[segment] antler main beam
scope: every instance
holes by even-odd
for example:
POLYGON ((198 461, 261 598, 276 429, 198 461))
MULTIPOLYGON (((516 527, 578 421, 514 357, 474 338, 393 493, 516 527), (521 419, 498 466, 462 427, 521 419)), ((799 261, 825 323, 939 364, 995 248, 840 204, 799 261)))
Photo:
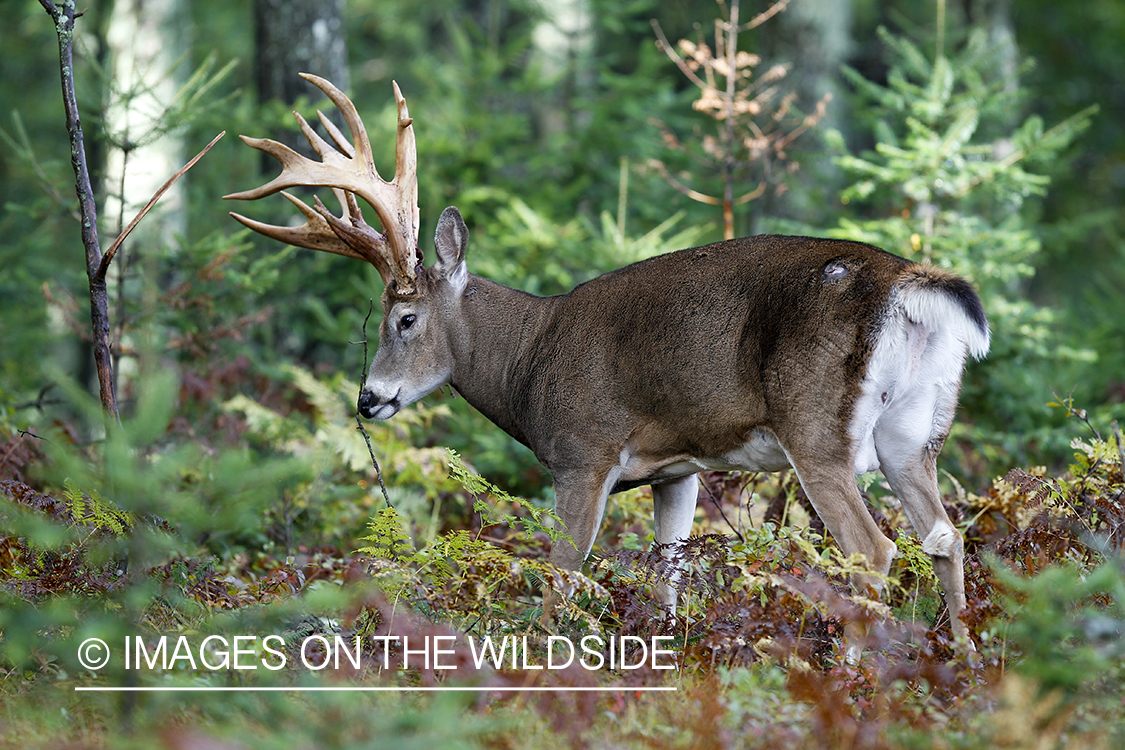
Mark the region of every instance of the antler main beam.
POLYGON ((226 199, 255 200, 279 192, 296 205, 307 221, 298 228, 264 224, 231 211, 231 216, 254 231, 289 244, 365 260, 376 266, 387 285, 394 283, 397 294, 413 294, 420 257, 417 246, 420 221, 417 194, 417 160, 415 136, 406 103, 397 84, 393 84, 398 114, 395 174, 391 182, 381 178, 375 166, 368 134, 351 100, 328 80, 304 72, 300 75, 321 89, 338 108, 351 134, 350 142, 320 110, 317 115, 335 144, 323 140, 299 113, 294 113, 307 140, 322 160, 317 162, 274 140, 240 136, 245 143, 276 158, 282 164, 282 174, 259 188, 226 195, 226 199), (341 217, 334 216, 317 198, 313 208, 284 190, 296 187, 332 187, 344 210, 341 217), (354 196, 359 196, 374 208, 383 232, 376 231, 364 221, 354 196))

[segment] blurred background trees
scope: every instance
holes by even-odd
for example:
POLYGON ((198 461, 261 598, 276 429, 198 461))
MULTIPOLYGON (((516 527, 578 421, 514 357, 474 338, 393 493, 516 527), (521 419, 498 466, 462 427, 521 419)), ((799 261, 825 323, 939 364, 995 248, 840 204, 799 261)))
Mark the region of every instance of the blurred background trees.
MULTIPOLYGON (((715 139, 715 119, 691 106, 699 93, 656 44, 654 19, 670 41, 713 42, 714 19, 729 18, 729 5, 707 1, 467 0, 288 3, 274 0, 148 4, 95 0, 79 22, 77 80, 101 207, 106 235, 137 209, 145 171, 166 177, 144 149, 155 148, 168 161, 196 151, 220 130, 301 141, 288 110, 324 106, 293 85, 297 68, 312 66, 347 86, 369 128, 380 164, 390 162, 393 140, 391 79, 402 85, 417 123, 424 239, 444 205, 458 204, 470 225, 472 270, 538 294, 558 293, 598 274, 649 255, 722 238, 722 213, 685 197, 653 164, 679 183, 720 185, 719 174, 696 158, 715 139), (667 148, 670 131, 686 149, 667 148)), ((1038 0, 913 3, 902 0, 791 0, 767 21, 740 30, 739 48, 760 58, 754 76, 783 65, 787 75, 763 81, 798 123, 831 93, 822 121, 786 147, 793 167, 745 174, 736 197, 769 182, 760 199, 732 211, 735 234, 800 230, 862 239, 966 273, 982 288, 997 333, 993 357, 968 372, 961 438, 970 444, 960 476, 978 484, 1015 456, 1059 460, 1066 451, 1047 403, 1053 390, 1088 406, 1119 410, 1125 389, 1125 220, 1119 208, 1125 176, 1120 38, 1125 37, 1125 6, 1112 0, 1063 5, 1038 0)), ((198 438, 220 440, 232 418, 222 400, 284 387, 286 368, 294 364, 322 377, 359 374, 361 352, 355 347, 368 300, 381 292, 376 273, 362 264, 286 249, 237 230, 218 196, 262 181, 259 155, 228 136, 185 178, 178 201, 161 204, 151 232, 132 238, 114 276, 123 411, 129 411, 142 349, 179 373, 182 417, 198 438)), ((92 376, 84 330, 83 282, 50 27, 37 3, 11 6, 4 30, 0 179, 0 401, 8 426, 34 429, 60 418, 96 433, 54 383, 69 377, 88 385, 92 376)), ((433 399, 451 412, 428 425, 425 443, 458 447, 487 475, 520 491, 540 494, 546 479, 530 456, 457 400, 433 399)), ((281 200, 251 207, 258 218, 287 222, 291 209, 281 200)), ((774 6, 742 2, 744 23, 774 6)))
MULTIPOLYGON (((693 108, 701 93, 657 44, 654 21, 670 43, 714 44, 715 20, 731 18, 731 0, 323 0, 88 0, 76 34, 76 81, 105 244, 167 176, 224 129, 228 132, 130 238, 109 273, 122 428, 105 435, 90 349, 83 257, 60 93, 55 28, 38 2, 5 3, 0 123, 0 722, 11 745, 97 743, 126 727, 129 745, 222 726, 240 743, 249 728, 267 727, 257 746, 339 746, 472 745, 487 720, 520 733, 513 747, 558 744, 557 728, 486 704, 349 701, 245 703, 218 696, 188 703, 67 699, 70 683, 126 680, 119 663, 94 678, 74 660, 82 639, 171 632, 356 632, 381 626, 531 629, 546 537, 526 522, 550 504, 550 479, 531 456, 462 401, 440 393, 369 430, 396 514, 388 512, 353 417, 368 301, 382 293, 376 270, 359 262, 281 246, 240 229, 219 196, 260 184, 277 170, 232 136, 241 133, 303 144, 290 112, 326 107, 294 74, 310 68, 346 87, 366 123, 380 167, 394 158, 393 78, 408 97, 418 139, 423 245, 445 205, 458 205, 471 227, 470 268, 536 294, 553 294, 628 262, 723 237, 773 231, 852 237, 965 273, 979 286, 995 331, 992 356, 968 368, 960 416, 940 461, 970 554, 967 575, 981 662, 952 671, 932 571, 894 502, 873 502, 900 543, 893 620, 928 630, 892 630, 878 660, 843 665, 832 654, 843 617, 795 576, 801 570, 841 573, 803 512, 793 475, 706 477, 692 549, 698 589, 684 598, 696 666, 675 676, 682 691, 654 709, 623 693, 599 702, 541 704, 597 736, 676 745, 681 730, 741 745, 821 747, 835 732, 855 740, 872 719, 903 746, 995 747, 1012 725, 1042 744, 1122 734, 1121 436, 1108 423, 1125 415, 1125 87, 1125 2, 1027 0, 741 0, 734 90, 749 91, 736 139, 723 142, 726 78, 719 49, 693 49, 715 69, 717 107, 693 108), (762 168, 722 170, 723 160, 773 127, 749 103, 763 91, 803 132, 762 168), (411 553, 373 561, 357 555, 382 524, 411 553), (521 501, 456 480, 447 447, 521 501), (756 196, 724 213, 683 194, 676 184, 713 195, 756 196), (1026 577, 1065 561, 1068 567, 1036 579, 994 575, 984 552, 1026 577), (732 563, 752 579, 790 582, 748 591, 728 575, 732 563), (814 670, 757 647, 776 637, 814 670), (732 668, 713 643, 760 664, 732 668), (684 699, 721 711, 683 714, 684 699), (1034 692, 1061 682, 1071 699, 1034 692), (388 608, 381 592, 415 591, 388 608)), ((613 498, 598 549, 619 551, 596 574, 614 593, 584 602, 609 631, 655 626, 635 565, 651 537, 650 499, 639 489, 613 498)), ((238 208, 273 224, 296 218, 281 198, 238 208)), ((227 685, 229 675, 164 674, 143 678, 227 685)))

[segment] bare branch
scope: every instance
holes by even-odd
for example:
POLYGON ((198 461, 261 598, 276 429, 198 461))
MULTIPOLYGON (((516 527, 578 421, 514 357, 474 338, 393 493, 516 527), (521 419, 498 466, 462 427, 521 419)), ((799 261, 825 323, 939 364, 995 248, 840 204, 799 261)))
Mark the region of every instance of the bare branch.
POLYGON ((737 206, 746 204, 762 196, 765 192, 767 185, 765 181, 759 183, 758 187, 751 191, 744 194, 733 201, 733 205, 737 206))
POLYGON ((654 169, 674 188, 686 196, 698 202, 713 205, 722 205, 722 199, 701 193, 685 185, 672 176, 665 165, 660 161, 655 159, 651 159, 646 163, 654 169))
MULTIPOLYGON (((365 441, 374 470, 387 506, 393 508, 380 467, 374 453, 369 436, 363 425, 358 409, 355 415, 358 431, 360 431, 365 441)), ((364 382, 367 376, 368 366, 368 347, 367 326, 373 310, 373 300, 369 300, 369 310, 364 320, 362 328, 363 337, 362 342, 364 349, 364 363, 360 381, 360 391, 361 395, 364 382)))
POLYGON ((144 217, 156 204, 165 193, 189 170, 225 135, 225 130, 219 134, 201 151, 159 188, 149 201, 126 227, 110 246, 101 260, 97 273, 97 277, 104 281, 110 264, 118 249, 128 236, 144 217))
POLYGON ((786 9, 791 0, 780 0, 766 10, 756 16, 741 28, 744 30, 753 29, 786 9))
POLYGON ((714 88, 710 84, 700 79, 695 73, 675 51, 673 47, 668 40, 657 21, 654 18, 650 23, 658 37, 658 47, 668 55, 668 56, 693 83, 702 89, 714 88))
POLYGON ((826 114, 827 106, 833 97, 831 93, 827 93, 818 103, 814 113, 804 118, 801 124, 798 126, 787 135, 779 139, 775 143, 775 151, 779 153, 783 152, 786 147, 809 129, 815 126, 826 114))

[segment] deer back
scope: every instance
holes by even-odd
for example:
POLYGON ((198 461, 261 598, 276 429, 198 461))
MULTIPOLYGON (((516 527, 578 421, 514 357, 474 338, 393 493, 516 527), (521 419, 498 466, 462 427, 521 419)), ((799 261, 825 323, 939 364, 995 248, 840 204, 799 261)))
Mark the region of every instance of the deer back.
MULTIPOLYGON (((848 424, 894 290, 919 266, 863 243, 794 237, 764 236, 718 243, 649 259, 599 277, 558 298, 551 298, 527 318, 517 352, 489 345, 496 367, 506 370, 503 396, 496 393, 492 400, 506 400, 507 418, 493 419, 530 446, 550 468, 563 463, 604 460, 631 440, 655 455, 721 456, 737 448, 754 429, 765 427, 775 432, 798 429, 824 434, 825 440, 840 444, 841 428, 848 424)), ((503 307, 495 324, 477 322, 476 329, 511 325, 513 312, 503 307)))

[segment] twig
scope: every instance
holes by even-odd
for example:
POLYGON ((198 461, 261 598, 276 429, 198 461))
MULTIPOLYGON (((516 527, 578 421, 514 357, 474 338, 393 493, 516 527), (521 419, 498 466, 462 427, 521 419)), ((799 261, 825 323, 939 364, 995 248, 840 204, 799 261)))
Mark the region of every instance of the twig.
POLYGON ((108 249, 102 258, 97 271, 98 278, 104 282, 109 266, 119 247, 142 219, 156 204, 163 195, 189 170, 224 136, 226 131, 219 134, 201 151, 159 188, 149 201, 126 227, 108 249))
POLYGON ((703 90, 707 90, 713 88, 709 83, 699 78, 695 73, 684 61, 682 57, 675 52, 675 47, 670 43, 659 24, 654 18, 649 22, 658 38, 657 46, 662 51, 676 64, 684 75, 698 87, 703 90))
POLYGON ((73 43, 75 10, 74 2, 68 2, 59 7, 50 0, 39 1, 54 21, 58 38, 63 100, 70 145, 71 158, 76 180, 75 185, 81 218, 81 234, 86 257, 87 274, 90 288, 92 345, 99 382, 101 403, 106 417, 107 427, 120 422, 115 392, 110 341, 110 331, 105 279, 99 277, 102 256, 98 240, 96 204, 87 165, 85 148, 74 83, 73 43))
POLYGON ((44 406, 66 403, 61 399, 47 399, 46 396, 57 385, 53 383, 49 383, 40 389, 36 399, 33 401, 15 405, 15 409, 20 410, 22 409, 33 408, 42 413, 44 410, 44 406))
POLYGON ((702 486, 707 493, 710 499, 728 526, 740 541, 745 541, 742 534, 730 521, 715 494, 707 483, 703 479, 701 475, 698 479, 698 484, 702 486))
POLYGON ((1118 422, 1115 420, 1111 422, 1111 428, 1116 439, 1117 448, 1122 472, 1125 473, 1125 444, 1118 422))
POLYGON ((773 4, 770 8, 754 17, 751 21, 741 27, 741 30, 747 30, 755 28, 779 13, 785 10, 791 0, 781 0, 773 4))
MULTIPOLYGON (((358 430, 363 436, 384 498, 388 507, 393 509, 393 505, 390 500, 381 470, 374 453, 369 436, 363 424, 357 407, 355 415, 358 430)), ((362 342, 364 349, 364 363, 360 379, 360 394, 362 394, 362 387, 367 374, 368 364, 368 355, 366 327, 373 310, 373 300, 369 300, 369 310, 364 320, 362 328, 363 336, 362 342)))
POLYGON ((651 167, 657 171, 673 188, 689 198, 698 202, 711 205, 720 205, 722 201, 718 198, 701 193, 685 185, 674 177, 671 174, 664 163, 656 159, 649 159, 647 163, 651 167))

